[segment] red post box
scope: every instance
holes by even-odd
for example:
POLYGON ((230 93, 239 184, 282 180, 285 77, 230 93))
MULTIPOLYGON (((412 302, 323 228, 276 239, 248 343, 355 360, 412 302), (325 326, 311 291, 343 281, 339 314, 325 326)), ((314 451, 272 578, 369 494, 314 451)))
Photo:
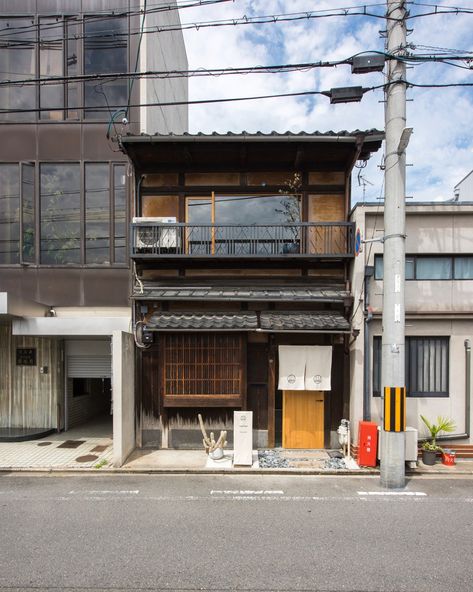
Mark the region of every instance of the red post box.
POLYGON ((377 425, 375 422, 361 421, 359 423, 358 461, 359 466, 366 466, 375 467, 377 463, 377 455, 378 433, 377 425))

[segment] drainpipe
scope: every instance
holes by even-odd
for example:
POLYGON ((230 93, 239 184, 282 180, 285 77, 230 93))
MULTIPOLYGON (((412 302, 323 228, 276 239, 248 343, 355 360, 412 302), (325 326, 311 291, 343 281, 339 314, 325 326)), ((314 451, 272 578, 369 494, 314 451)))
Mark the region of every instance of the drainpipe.
POLYGON ((141 187, 144 177, 144 175, 140 175, 138 179, 135 179, 135 183, 134 206, 134 211, 133 216, 140 216, 141 214, 141 187))
POLYGON ((369 309, 369 286, 371 277, 374 275, 374 266, 365 266, 364 277, 364 336, 363 369, 364 373, 363 378, 363 421, 371 421, 371 367, 370 344, 369 324, 372 319, 372 315, 369 309))
POLYGON ((470 339, 465 339, 464 343, 465 351, 465 433, 457 434, 448 434, 441 436, 437 436, 436 441, 447 441, 457 439, 470 438, 470 420, 471 398, 471 343, 470 339))

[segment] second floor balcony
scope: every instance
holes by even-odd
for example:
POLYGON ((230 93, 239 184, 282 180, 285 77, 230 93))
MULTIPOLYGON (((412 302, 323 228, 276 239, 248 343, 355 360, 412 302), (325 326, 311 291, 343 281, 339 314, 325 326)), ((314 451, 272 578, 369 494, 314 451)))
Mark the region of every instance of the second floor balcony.
POLYGON ((162 223, 139 218, 134 220, 131 230, 131 258, 136 259, 179 258, 255 258, 268 259, 297 258, 320 259, 344 259, 353 257, 354 249, 354 224, 347 222, 304 222, 281 224, 255 224, 249 225, 227 224, 162 223))

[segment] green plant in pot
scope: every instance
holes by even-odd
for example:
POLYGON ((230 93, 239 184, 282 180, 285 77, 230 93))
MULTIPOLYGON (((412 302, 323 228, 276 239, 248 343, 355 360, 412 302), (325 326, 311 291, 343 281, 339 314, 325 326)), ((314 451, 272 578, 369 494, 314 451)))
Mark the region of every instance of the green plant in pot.
POLYGON ((425 441, 422 445, 422 460, 425 465, 434 465, 436 461, 437 452, 442 452, 442 448, 436 443, 436 439, 440 432, 451 433, 455 431, 456 425, 454 421, 448 417, 438 416, 437 419, 437 423, 430 423, 424 415, 419 415, 430 433, 430 441, 425 441))

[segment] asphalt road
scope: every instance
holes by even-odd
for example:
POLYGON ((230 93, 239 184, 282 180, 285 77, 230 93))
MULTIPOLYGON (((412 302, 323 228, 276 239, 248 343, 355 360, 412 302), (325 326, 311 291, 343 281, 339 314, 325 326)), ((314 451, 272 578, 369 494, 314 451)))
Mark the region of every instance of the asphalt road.
POLYGON ((29 476, 14 474, 0 476, 0 590, 16 591, 105 590, 225 591, 230 590, 259 591, 279 590, 332 592, 348 591, 471 592, 473 588, 473 478, 418 478, 411 481, 402 493, 381 491, 378 477, 244 476, 87 475, 77 476, 29 476))

